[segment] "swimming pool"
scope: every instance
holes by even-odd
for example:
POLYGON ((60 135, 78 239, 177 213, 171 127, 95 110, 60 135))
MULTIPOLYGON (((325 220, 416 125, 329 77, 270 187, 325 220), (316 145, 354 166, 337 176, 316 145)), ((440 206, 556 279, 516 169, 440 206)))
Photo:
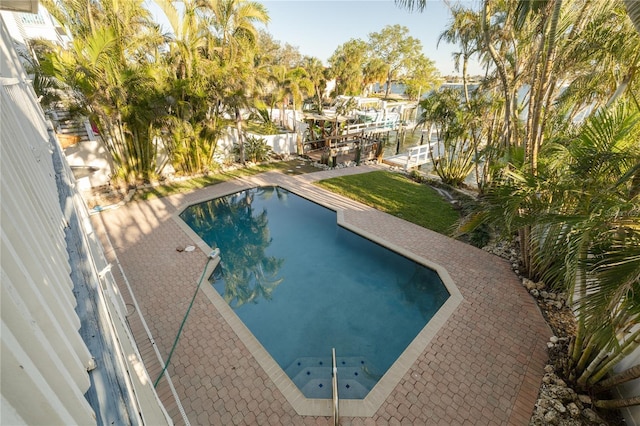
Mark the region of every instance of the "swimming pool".
POLYGON ((215 270, 213 286, 307 398, 331 398, 330 348, 335 347, 338 359, 339 394, 341 399, 362 399, 366 395, 450 295, 436 272, 339 226, 336 221, 337 213, 279 187, 259 187, 188 207, 179 215, 206 243, 221 250, 221 265, 215 270))

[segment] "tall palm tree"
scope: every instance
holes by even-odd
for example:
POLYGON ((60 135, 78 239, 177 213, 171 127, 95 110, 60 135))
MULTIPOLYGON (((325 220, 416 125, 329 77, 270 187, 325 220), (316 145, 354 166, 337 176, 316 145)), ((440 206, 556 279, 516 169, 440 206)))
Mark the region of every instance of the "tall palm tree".
POLYGON ((331 77, 336 79, 336 84, 332 95, 348 95, 352 96, 359 95, 361 91, 363 83, 363 68, 365 63, 367 47, 366 43, 359 39, 351 39, 337 48, 329 59, 331 77))
POLYGON ((298 131, 296 115, 297 106, 302 104, 303 97, 313 94, 314 86, 305 69, 300 66, 288 71, 286 75, 286 82, 284 88, 284 94, 292 100, 292 107, 294 115, 293 120, 293 130, 297 136, 297 145, 298 153, 302 154, 302 138, 298 131))
POLYGON ((468 90, 468 64, 469 60, 478 50, 478 40, 480 33, 480 26, 479 17, 477 13, 470 9, 465 8, 459 5, 456 5, 451 8, 452 19, 449 25, 440 35, 438 39, 438 46, 441 41, 453 44, 459 43, 461 51, 454 53, 454 62, 456 71, 459 71, 460 59, 462 59, 462 69, 463 89, 466 103, 469 105, 470 101, 468 90))
POLYGON ((142 0, 136 0, 123 3, 116 0, 104 1, 99 6, 91 2, 83 2, 76 0, 63 0, 54 4, 48 0, 44 2, 75 37, 70 49, 58 51, 50 56, 45 66, 57 77, 82 96, 89 113, 98 121, 120 175, 127 180, 148 180, 155 172, 155 147, 153 137, 153 124, 163 113, 156 85, 156 77, 148 52, 157 52, 158 44, 161 40, 147 10, 143 8, 142 0))
POLYGON ((269 18, 266 8, 263 4, 249 0, 204 0, 211 14, 209 20, 210 30, 217 37, 214 49, 218 50, 219 57, 226 62, 233 62, 238 54, 248 46, 256 46, 258 39, 258 31, 255 24, 268 24, 269 18))
POLYGON ((218 62, 207 56, 208 48, 213 37, 209 30, 207 16, 207 4, 199 0, 189 0, 176 7, 176 0, 156 0, 167 17, 173 33, 168 40, 169 50, 162 63, 165 68, 165 89, 168 114, 158 135, 172 155, 175 167, 186 173, 195 173, 207 170, 214 166, 213 158, 218 138, 225 124, 218 116, 216 109, 218 101, 212 88, 218 80, 221 72, 218 62))
POLYGON ((254 24, 267 24, 269 19, 266 9, 262 4, 247 0, 204 0, 207 5, 208 27, 214 36, 208 50, 210 55, 217 63, 221 70, 220 79, 215 85, 215 90, 222 106, 227 108, 233 117, 238 135, 238 139, 241 163, 245 164, 243 133, 242 127, 244 119, 243 114, 244 110, 253 106, 255 97, 262 83, 260 75, 255 73, 256 67, 254 56, 259 34, 254 24))
POLYGON ((303 67, 306 71, 310 80, 313 84, 315 97, 315 107, 318 112, 322 112, 323 95, 327 82, 327 70, 320 60, 315 57, 304 57, 303 67))

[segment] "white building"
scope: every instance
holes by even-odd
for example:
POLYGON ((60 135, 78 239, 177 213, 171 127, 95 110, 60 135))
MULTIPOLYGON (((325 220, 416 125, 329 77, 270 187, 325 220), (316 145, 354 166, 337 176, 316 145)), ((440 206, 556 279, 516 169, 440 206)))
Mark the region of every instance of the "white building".
POLYGON ((88 219, 86 207, 75 187, 75 182, 53 131, 45 118, 4 25, 0 18, 0 253, 0 299, 1 303, 0 362, 1 392, 0 425, 37 424, 148 424, 159 425, 172 423, 158 399, 141 359, 125 318, 126 310, 100 245, 88 219))

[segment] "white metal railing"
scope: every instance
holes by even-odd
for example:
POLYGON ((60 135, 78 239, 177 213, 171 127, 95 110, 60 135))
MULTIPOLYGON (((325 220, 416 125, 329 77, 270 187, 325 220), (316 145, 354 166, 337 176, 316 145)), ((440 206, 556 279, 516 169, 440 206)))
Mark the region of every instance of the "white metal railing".
POLYGON ((338 392, 337 371, 335 349, 336 348, 332 348, 332 372, 333 406, 333 412, 334 426, 339 425, 339 405, 338 392))
POLYGON ((397 117, 393 117, 378 121, 365 123, 354 124, 346 126, 342 134, 348 134, 364 132, 374 132, 378 130, 395 130, 398 126, 400 122, 397 117))
POLYGON ((427 163, 429 160, 429 153, 432 148, 436 143, 432 142, 432 143, 422 145, 408 149, 407 158, 405 169, 406 170, 410 169, 409 168, 418 166, 427 163))

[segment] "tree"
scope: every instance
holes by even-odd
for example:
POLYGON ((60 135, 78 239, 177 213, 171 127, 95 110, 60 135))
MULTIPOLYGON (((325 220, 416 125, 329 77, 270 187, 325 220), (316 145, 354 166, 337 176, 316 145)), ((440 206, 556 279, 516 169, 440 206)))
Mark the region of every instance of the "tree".
POLYGON ((211 40, 211 33, 207 31, 207 22, 203 17, 207 14, 206 4, 200 1, 190 1, 182 2, 182 7, 176 8, 173 1, 166 0, 156 0, 167 17, 173 33, 168 42, 169 51, 163 58, 166 101, 168 113, 157 136, 163 140, 166 149, 170 152, 175 167, 188 174, 206 171, 212 167, 215 148, 224 122, 211 112, 216 108, 217 100, 210 89, 214 84, 220 73, 220 67, 206 53, 211 40))
POLYGON ((610 374, 617 363, 640 346, 640 331, 637 326, 640 315, 640 300, 637 295, 640 288, 640 201, 634 176, 640 166, 640 148, 637 143, 640 132, 640 113, 635 105, 620 104, 610 110, 602 110, 592 117, 573 134, 562 137, 546 146, 541 153, 545 160, 536 174, 526 169, 504 171, 502 179, 487 192, 485 208, 476 219, 486 222, 505 225, 507 233, 523 227, 530 227, 532 264, 537 277, 553 287, 570 295, 577 323, 577 331, 570 344, 569 361, 564 367, 565 377, 580 391, 594 392, 606 389, 608 384, 598 384, 610 374))
POLYGON ((365 61, 367 46, 365 42, 359 39, 352 39, 338 47, 329 59, 331 77, 336 79, 336 84, 333 95, 343 95, 354 96, 360 94, 363 84, 363 65, 365 61))
POLYGON ((422 54, 422 46, 419 40, 408 35, 409 31, 406 27, 396 24, 397 25, 387 26, 378 33, 370 33, 368 46, 371 53, 372 58, 378 58, 387 64, 386 87, 385 97, 389 96, 391 84, 406 75, 407 70, 411 67, 411 63, 422 54))
POLYGON ((296 105, 301 105, 304 96, 313 93, 314 88, 313 83, 310 79, 305 69, 300 66, 286 72, 286 76, 284 88, 284 94, 292 100, 292 105, 294 114, 293 121, 293 129, 297 136, 297 142, 298 152, 302 154, 302 142, 301 137, 296 126, 296 105))
POLYGON ((470 100, 468 89, 468 64, 469 60, 478 50, 478 39, 480 35, 480 30, 479 17, 477 13, 470 9, 465 8, 459 5, 456 5, 451 8, 452 19, 447 27, 440 35, 438 39, 438 44, 443 41, 453 44, 459 43, 461 51, 453 53, 453 57, 456 71, 460 70, 460 59, 462 59, 462 70, 463 90, 466 103, 469 104, 470 100))
POLYGON ((241 51, 249 46, 253 47, 257 46, 259 34, 255 24, 267 24, 269 20, 267 10, 263 4, 249 0, 205 0, 211 13, 209 20, 209 28, 215 38, 215 44, 214 48, 223 62, 233 62, 235 58, 241 51))
POLYGON ((323 95, 327 82, 327 70, 319 59, 314 57, 305 57, 303 63, 303 67, 306 71, 313 86, 313 91, 315 95, 314 99, 315 103, 315 108, 318 112, 322 112, 323 100, 323 95))
POLYGON ((366 62, 363 71, 363 78, 364 90, 371 93, 371 87, 375 84, 385 80, 388 74, 388 65, 382 59, 378 58, 373 58, 366 62))
MULTIPOLYGON (((479 9, 481 38, 477 44, 481 57, 490 58, 493 69, 483 84, 499 88, 503 111, 501 129, 504 156, 493 165, 499 177, 485 189, 485 211, 468 223, 492 223, 508 235, 517 232, 524 272, 531 278, 566 291, 571 295, 578 328, 571 343, 564 377, 577 389, 595 394, 623 380, 636 378, 640 373, 636 367, 607 379, 616 364, 640 345, 638 292, 640 285, 639 228, 640 160, 637 142, 640 128, 637 102, 638 32, 633 30, 621 2, 601 1, 568 2, 560 0, 505 2, 494 0, 483 0, 479 9), (522 88, 527 88, 525 96, 517 96, 522 88)), ((595 401, 598 407, 619 407, 640 402, 640 396, 623 401, 595 401)), ((625 1, 628 15, 638 24, 637 2, 625 1)), ((397 1, 408 7, 425 7, 426 1, 397 1)))
POLYGON ((423 113, 417 124, 433 125, 436 129, 439 145, 436 149, 436 153, 430 152, 433 168, 443 182, 455 186, 460 185, 470 173, 473 166, 474 143, 473 133, 474 127, 470 126, 470 121, 474 116, 469 109, 460 102, 460 94, 456 89, 446 88, 432 94, 420 103, 423 113))
POLYGON ((406 75, 402 80, 402 82, 405 86, 405 92, 408 97, 413 100, 420 100, 421 95, 429 91, 436 89, 440 83, 439 74, 433 62, 422 54, 414 59, 408 68, 406 75))
POLYGON ((261 74, 256 72, 254 52, 258 42, 258 32, 254 24, 258 23, 266 24, 269 18, 263 5, 252 1, 242 0, 225 0, 215 1, 209 0, 211 15, 208 23, 215 37, 215 44, 210 49, 210 53, 215 59, 221 70, 220 79, 216 84, 217 94, 223 106, 228 109, 234 120, 238 137, 238 145, 240 149, 240 163, 245 164, 243 133, 242 126, 244 120, 242 111, 252 107, 262 84, 261 74))
POLYGON ((155 173, 156 148, 153 136, 155 123, 164 115, 162 99, 157 90, 158 76, 152 62, 154 56, 149 53, 157 52, 162 38, 158 36, 156 26, 152 24, 150 15, 139 0, 122 3, 115 0, 101 2, 99 6, 92 2, 82 3, 72 0, 64 0, 54 4, 48 0, 43 2, 60 22, 68 28, 75 39, 69 50, 60 49, 51 54, 43 64, 43 69, 56 77, 81 97, 90 116, 98 122, 110 152, 118 169, 117 173, 128 181, 149 180, 155 173))

